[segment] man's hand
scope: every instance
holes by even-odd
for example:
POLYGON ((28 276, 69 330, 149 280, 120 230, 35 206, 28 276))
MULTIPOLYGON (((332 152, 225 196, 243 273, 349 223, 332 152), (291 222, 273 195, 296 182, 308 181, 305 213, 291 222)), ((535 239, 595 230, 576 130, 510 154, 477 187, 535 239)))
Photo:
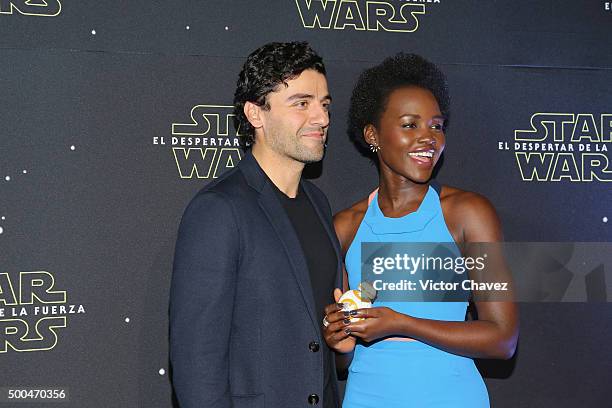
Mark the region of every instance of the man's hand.
POLYGON ((342 311, 342 305, 337 303, 342 295, 341 289, 334 289, 334 297, 336 302, 325 307, 325 320, 329 323, 327 327, 323 326, 323 334, 326 342, 331 349, 339 353, 349 353, 353 351, 357 340, 349 334, 351 334, 350 325, 350 313, 342 311))

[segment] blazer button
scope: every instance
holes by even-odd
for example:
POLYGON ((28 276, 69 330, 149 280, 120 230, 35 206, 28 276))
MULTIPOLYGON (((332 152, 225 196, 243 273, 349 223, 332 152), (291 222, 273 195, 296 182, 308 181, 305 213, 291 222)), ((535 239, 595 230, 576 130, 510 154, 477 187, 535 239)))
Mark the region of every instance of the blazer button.
POLYGON ((308 346, 310 351, 313 352, 318 352, 320 348, 319 342, 313 341, 311 342, 310 342, 308 346))
POLYGON ((312 394, 308 396, 308 403, 311 405, 317 405, 319 401, 319 396, 316 394, 312 394))

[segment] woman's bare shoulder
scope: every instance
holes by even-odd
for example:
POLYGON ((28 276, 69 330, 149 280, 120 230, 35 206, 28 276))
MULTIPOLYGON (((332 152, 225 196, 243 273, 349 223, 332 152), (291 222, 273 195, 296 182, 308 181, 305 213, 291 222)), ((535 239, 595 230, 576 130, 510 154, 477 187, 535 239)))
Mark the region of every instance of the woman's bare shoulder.
POLYGON ((366 197, 349 207, 341 211, 334 215, 333 219, 335 230, 341 245, 344 253, 348 249, 367 210, 368 206, 368 197, 366 197))
POLYGON ((440 200, 443 213, 448 226, 456 240, 460 236, 462 241, 470 236, 484 241, 486 240, 499 239, 501 235, 501 227, 497 213, 491 202, 484 196, 478 193, 449 186, 443 186, 440 195, 440 200))
POLYGON ((456 211, 464 212, 466 211, 471 212, 475 210, 482 210, 486 207, 493 209, 491 202, 486 197, 481 194, 474 192, 457 188, 455 187, 444 185, 441 190, 440 197, 441 204, 449 209, 456 211))

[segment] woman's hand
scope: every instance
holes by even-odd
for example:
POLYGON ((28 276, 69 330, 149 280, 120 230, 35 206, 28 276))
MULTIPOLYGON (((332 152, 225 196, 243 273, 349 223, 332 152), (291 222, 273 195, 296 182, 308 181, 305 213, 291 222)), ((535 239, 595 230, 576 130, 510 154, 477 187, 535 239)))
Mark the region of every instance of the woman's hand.
MULTIPOLYGON (((350 335, 350 313, 348 312, 342 311, 342 304, 334 303, 325 307, 325 320, 328 324, 326 328, 323 324, 323 336, 328 346, 335 351, 343 354, 352 352, 356 343, 356 339, 350 335)), ((343 293, 339 289, 334 289, 334 297, 337 303, 343 293)))
POLYGON ((364 319, 350 324, 349 327, 352 335, 362 339, 367 342, 370 342, 381 338, 400 334, 398 328, 400 319, 405 316, 387 307, 371 307, 373 308, 358 309, 355 317, 364 319))

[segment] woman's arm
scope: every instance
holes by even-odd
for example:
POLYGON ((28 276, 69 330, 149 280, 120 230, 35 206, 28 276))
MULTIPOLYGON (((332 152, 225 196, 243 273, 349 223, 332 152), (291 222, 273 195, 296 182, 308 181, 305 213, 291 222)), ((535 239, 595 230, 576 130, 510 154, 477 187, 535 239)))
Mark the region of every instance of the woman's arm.
MULTIPOLYGON (((353 335, 369 341, 392 335, 406 336, 420 341, 449 352, 475 358, 493 358, 508 359, 514 354, 518 337, 518 314, 516 306, 513 302, 486 302, 475 302, 479 320, 463 322, 422 319, 402 314, 385 307, 360 310, 359 316, 367 318, 349 325, 353 335)), ((485 198, 473 193, 463 193, 460 202, 452 206, 452 218, 461 220, 459 227, 453 235, 462 237, 463 242, 498 242, 502 240, 500 223, 494 208, 485 198)))
POLYGON ((477 306, 479 310, 479 320, 466 322, 444 321, 417 318, 402 314, 385 307, 380 307, 369 309, 361 309, 362 312, 355 317, 365 317, 366 319, 349 325, 353 335, 366 341, 370 341, 389 336, 406 336, 452 353, 474 358, 493 358, 506 359, 511 358, 515 351, 518 334, 516 320, 516 312, 514 306, 511 302, 484 302, 477 306))

